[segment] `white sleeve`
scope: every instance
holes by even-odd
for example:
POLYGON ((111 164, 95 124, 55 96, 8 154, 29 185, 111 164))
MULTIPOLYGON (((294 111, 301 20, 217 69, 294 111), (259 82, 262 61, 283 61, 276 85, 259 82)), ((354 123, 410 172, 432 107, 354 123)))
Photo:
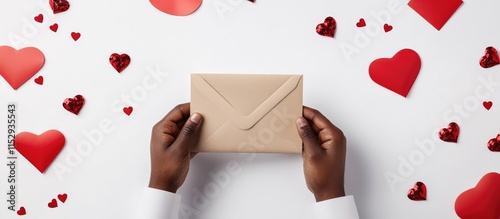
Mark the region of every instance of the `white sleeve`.
POLYGON ((181 196, 180 195, 161 190, 150 188, 145 188, 139 201, 139 202, 134 219, 178 219, 178 212, 179 212, 181 196))
POLYGON ((346 197, 341 197, 323 201, 316 203, 314 207, 315 215, 315 219, 359 219, 357 210, 353 196, 344 196, 346 197))

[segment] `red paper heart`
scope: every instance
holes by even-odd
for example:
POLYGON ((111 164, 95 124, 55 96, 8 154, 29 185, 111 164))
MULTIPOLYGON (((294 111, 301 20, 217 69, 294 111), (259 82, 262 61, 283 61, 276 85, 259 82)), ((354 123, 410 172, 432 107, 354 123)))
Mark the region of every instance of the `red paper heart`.
POLYGON ((50 208, 54 208, 58 207, 58 205, 56 199, 52 199, 52 201, 48 203, 48 207, 50 208))
POLYGON ((50 130, 45 132, 40 135, 36 135, 29 132, 21 132, 15 136, 15 147, 18 152, 22 155, 34 166, 42 173, 46 172, 45 171, 61 151, 65 144, 65 139, 64 135, 60 132, 56 130, 50 130))
POLYGON ((118 73, 120 73, 125 69, 127 68, 131 60, 130 56, 127 54, 120 54, 114 53, 109 57, 109 61, 113 67, 117 70, 118 73))
POLYGON ((384 24, 384 30, 386 33, 392 30, 394 28, 392 26, 388 24, 384 24))
POLYGON ((421 182, 416 182, 413 188, 412 188, 408 191, 407 196, 410 200, 417 201, 421 201, 426 200, 427 190, 425 184, 421 182))
POLYGON ((76 41, 81 37, 81 34, 77 32, 72 32, 71 35, 75 42, 76 41))
POLYGON ((67 195, 65 192, 64 194, 60 194, 57 196, 59 200, 63 203, 65 203, 65 201, 66 201, 68 196, 67 195))
POLYGON ((408 4, 409 6, 438 30, 440 30, 455 12, 463 2, 460 0, 438 0, 440 1, 432 0, 411 0, 408 4))
POLYGON ((50 30, 54 31, 52 32, 57 32, 58 28, 58 24, 56 23, 52 24, 54 25, 49 26, 50 30))
POLYGON ((39 15, 34 17, 34 19, 36 22, 43 23, 44 18, 43 14, 39 14, 39 15))
POLYGON ((488 149, 493 152, 500 152, 500 134, 499 134, 494 138, 490 139, 487 144, 488 149))
POLYGON ((9 46, 0 46, 0 74, 10 85, 15 91, 40 70, 44 64, 45 60, 44 55, 39 49, 33 47, 29 47, 17 50, 9 46))
POLYGON ((81 95, 77 95, 73 98, 66 98, 63 103, 63 107, 68 111, 76 115, 78 115, 85 103, 85 98, 81 95))
POLYGON ((361 19, 360 17, 359 22, 356 23, 356 26, 359 27, 365 27, 366 25, 366 23, 364 19, 362 17, 361 19))
POLYGON ((484 68, 489 68, 497 65, 500 64, 500 59, 497 50, 493 47, 490 46, 485 49, 485 53, 483 57, 480 60, 480 66, 484 68))
POLYGON ((186 16, 193 13, 195 11, 199 8, 202 3, 202 0, 150 0, 150 3, 157 9, 165 13, 176 16, 186 16))
POLYGON ((43 85, 44 80, 43 76, 41 76, 37 77, 34 81, 36 81, 34 82, 40 85, 43 85))
POLYGON ((321 23, 316 26, 316 32, 321 35, 324 36, 331 37, 333 38, 336 31, 336 22, 334 18, 332 17, 327 17, 323 23, 321 23))
POLYGON ((133 111, 133 107, 129 106, 130 107, 124 107, 123 110, 124 113, 129 116, 132 112, 133 111))
POLYGON ((67 11, 69 9, 70 5, 68 1, 66 0, 49 0, 50 7, 52 8, 54 14, 55 14, 67 11))
POLYGON ((419 55, 414 51, 410 49, 403 49, 397 53, 391 58, 381 58, 372 62, 369 67, 369 74, 372 80, 378 84, 406 98, 410 90, 419 73, 421 65, 421 61, 419 55))
POLYGON ((483 176, 474 188, 465 191, 458 196, 455 202, 455 211, 458 216, 462 219, 498 219, 500 216, 500 174, 492 172, 483 176))
POLYGON ((486 110, 490 110, 493 104, 493 102, 489 101, 485 101, 484 100, 483 105, 486 110))
POLYGON ((21 216, 26 215, 26 209, 24 207, 20 207, 20 208, 17 212, 18 215, 21 216))
POLYGON ((457 123, 453 122, 451 122, 448 126, 447 128, 444 128, 439 131, 439 135, 438 133, 440 139, 446 142, 452 142, 456 143, 459 135, 460 129, 457 123))

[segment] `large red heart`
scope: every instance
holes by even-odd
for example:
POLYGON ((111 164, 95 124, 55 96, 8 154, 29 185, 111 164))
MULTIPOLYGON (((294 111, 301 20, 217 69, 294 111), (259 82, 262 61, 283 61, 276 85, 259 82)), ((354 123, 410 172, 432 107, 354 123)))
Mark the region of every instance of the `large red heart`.
POLYGON ((15 147, 18 152, 22 155, 34 166, 42 173, 46 172, 45 171, 61 151, 65 144, 65 139, 64 135, 60 132, 56 130, 50 130, 45 132, 40 135, 36 135, 29 132, 21 132, 15 136, 15 147))
POLYGON ((332 17, 329 17, 325 18, 324 22, 317 25, 316 28, 316 32, 321 35, 324 36, 331 37, 333 38, 336 31, 336 22, 334 18, 332 17))
POLYGON ((0 46, 0 74, 10 85, 15 91, 40 70, 44 64, 45 60, 44 55, 39 49, 33 47, 29 47, 17 50, 9 46, 0 46))
POLYGON ((66 0, 49 0, 50 7, 52 8, 54 14, 55 14, 67 11, 69 9, 70 5, 68 1, 66 0))
POLYGON ((185 16, 191 14, 199 8, 202 3, 202 0, 150 0, 150 3, 157 9, 163 12, 171 15, 180 16, 185 16))
POLYGON ((406 98, 410 90, 419 73, 421 65, 421 60, 418 54, 414 51, 410 49, 403 49, 397 53, 391 58, 381 58, 373 61, 369 67, 369 74, 372 80, 378 84, 406 98))
POLYGON ((118 73, 120 73, 125 69, 127 68, 130 63, 131 59, 129 55, 127 54, 121 54, 113 53, 109 58, 109 60, 112 66, 116 69, 118 73))
POLYGON ((440 139, 446 142, 452 142, 457 143, 458 138, 460 130, 459 126, 457 123, 453 122, 451 122, 448 126, 447 128, 444 128, 439 131, 438 135, 440 139))
POLYGON ((455 204, 455 211, 458 216, 462 219, 498 219, 500 216, 500 174, 492 172, 483 176, 474 188, 468 190, 460 194, 457 198, 455 204))

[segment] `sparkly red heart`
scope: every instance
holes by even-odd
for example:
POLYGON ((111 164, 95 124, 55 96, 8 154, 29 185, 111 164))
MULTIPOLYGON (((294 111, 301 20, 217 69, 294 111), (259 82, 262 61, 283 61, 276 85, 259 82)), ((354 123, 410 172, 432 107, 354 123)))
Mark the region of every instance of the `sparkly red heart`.
POLYGON ((58 24, 56 23, 52 24, 54 25, 49 26, 50 30, 54 31, 52 32, 57 32, 58 28, 58 24))
POLYGON ((440 139, 446 142, 452 142, 456 143, 458 138, 460 129, 457 123, 453 122, 451 122, 448 126, 447 128, 444 128, 439 131, 439 135, 438 133, 440 139))
POLYGON ((56 199, 52 199, 52 201, 48 203, 48 207, 50 208, 54 208, 58 207, 58 205, 56 199))
POLYGON ((407 196, 410 200, 417 201, 421 201, 426 200, 427 190, 425 184, 421 182, 416 182, 413 188, 411 188, 408 192, 407 196))
POLYGON ((34 19, 36 22, 43 23, 44 18, 43 14, 39 14, 39 15, 34 17, 34 19))
POLYGON ((59 200, 63 203, 65 203, 65 201, 66 201, 68 196, 67 195, 65 192, 64 194, 60 194, 57 196, 59 200))
POLYGON ((366 25, 366 23, 364 19, 362 17, 361 19, 360 17, 359 22, 356 23, 356 26, 359 27, 365 27, 366 25))
POLYGON ((129 55, 127 54, 120 54, 114 53, 109 57, 109 61, 113 67, 117 70, 118 73, 120 73, 125 69, 127 68, 130 63, 131 59, 129 55))
POLYGON ((77 41, 81 36, 81 34, 77 32, 73 32, 72 31, 71 36, 74 40, 75 41, 77 41))
POLYGON ((44 64, 45 60, 44 54, 38 49, 33 47, 29 47, 18 50, 8 46, 0 46, 0 74, 9 84, 15 91, 40 70, 44 64))
POLYGON ((41 76, 37 77, 34 81, 36 81, 34 82, 40 85, 43 85, 44 80, 43 76, 41 76))
POLYGON ((124 106, 123 111, 126 115, 130 116, 131 112, 132 114, 133 108, 134 107, 128 106, 130 107, 125 107, 124 106))
POLYGON ((68 111, 75 114, 77 116, 84 105, 85 104, 85 100, 83 96, 81 95, 77 95, 73 98, 66 98, 63 103, 63 107, 68 111))
POLYGON ((493 102, 489 101, 484 101, 483 104, 484 108, 488 110, 490 110, 493 104, 493 102))
POLYGON ((67 11, 69 9, 70 5, 68 1, 66 0, 49 0, 50 7, 52 8, 54 14, 55 14, 67 11))
POLYGON ((332 17, 327 17, 324 22, 317 25, 316 28, 316 32, 321 35, 323 36, 332 37, 333 39, 336 29, 336 22, 334 18, 332 17))
POLYGON ((497 65, 500 64, 500 59, 497 50, 493 47, 490 46, 485 49, 485 53, 483 57, 480 60, 480 66, 484 68, 489 68, 497 65))
POLYGON ((483 176, 474 188, 465 191, 458 196, 455 202, 455 211, 458 216, 462 219, 498 219, 500 216, 500 174, 492 172, 483 176))
POLYGON ((45 132, 40 135, 36 135, 29 132, 21 132, 15 136, 15 147, 18 152, 22 155, 34 166, 42 173, 46 172, 45 171, 61 151, 65 144, 65 139, 64 135, 60 132, 56 130, 50 130, 45 132))
POLYGON ((487 144, 488 149, 493 152, 500 152, 500 134, 499 134, 494 138, 490 139, 487 144))
POLYGON ((384 30, 386 33, 392 30, 394 28, 392 26, 386 23, 385 25, 384 23, 384 30))
POLYGON ((21 216, 26 215, 26 209, 24 207, 20 207, 20 208, 17 212, 18 215, 21 216))
POLYGON ((373 61, 369 67, 369 74, 372 80, 378 84, 406 98, 410 90, 419 73, 421 65, 421 60, 418 54, 414 51, 410 49, 403 49, 397 53, 391 58, 381 58, 373 61))

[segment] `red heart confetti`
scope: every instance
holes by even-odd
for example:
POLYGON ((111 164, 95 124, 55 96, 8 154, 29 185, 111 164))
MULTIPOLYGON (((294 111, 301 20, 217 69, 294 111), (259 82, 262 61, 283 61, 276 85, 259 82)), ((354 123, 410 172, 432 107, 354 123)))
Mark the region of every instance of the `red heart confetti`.
POLYGON ((490 110, 493 104, 493 102, 489 101, 485 101, 484 100, 483 105, 486 110, 490 110))
POLYGON ((56 23, 52 24, 54 25, 49 26, 50 30, 54 31, 52 32, 57 32, 58 28, 58 24, 56 23))
POLYGON ((70 5, 68 1, 66 0, 49 0, 50 7, 52 8, 54 14, 55 14, 67 11, 69 9, 70 5))
POLYGON ((20 208, 17 212, 18 215, 21 216, 26 215, 26 211, 25 207, 20 207, 20 208))
POLYGON ((492 172, 483 176, 480 180, 475 187, 465 191, 458 196, 455 202, 455 211, 458 216, 462 219, 498 219, 500 216, 500 174, 492 172))
POLYGON ((40 76, 38 77, 34 80, 36 84, 43 85, 44 80, 43 76, 40 76))
POLYGON ((84 105, 85 104, 85 100, 83 96, 81 95, 77 95, 73 98, 66 98, 63 103, 63 107, 68 111, 76 115, 78 115, 80 111, 84 105))
POLYGON ((29 47, 17 50, 9 46, 0 46, 0 74, 9 84, 15 91, 33 76, 41 69, 44 64, 45 60, 44 54, 38 49, 33 47, 29 47))
POLYGON ((81 34, 77 32, 73 32, 72 31, 71 36, 74 40, 75 41, 77 41, 81 36, 81 34))
POLYGON ((45 132, 40 135, 36 135, 29 132, 21 132, 15 136, 15 147, 18 152, 22 155, 34 166, 42 173, 46 172, 45 171, 60 152, 63 148, 65 144, 65 138, 63 134, 57 130, 50 130, 45 132))
POLYGON ((58 205, 56 199, 52 199, 52 201, 48 203, 48 207, 50 208, 54 208, 58 207, 58 205))
POLYGON ((485 49, 485 53, 483 57, 480 60, 480 66, 484 68, 489 68, 497 65, 500 64, 500 59, 497 51, 494 47, 490 46, 485 49))
POLYGON ((332 17, 327 17, 324 22, 317 25, 316 28, 316 32, 322 36, 331 37, 333 38, 336 31, 336 22, 334 18, 332 17))
POLYGON ((490 151, 495 152, 500 152, 500 134, 498 134, 496 138, 493 138, 488 141, 487 146, 490 151))
POLYGON ((127 54, 120 54, 114 53, 109 57, 109 61, 113 67, 117 70, 118 73, 120 73, 125 69, 127 68, 130 63, 131 59, 129 55, 127 54))
POLYGON ((386 33, 392 30, 394 28, 392 26, 386 23, 385 25, 384 23, 384 30, 386 33))
POLYGON ((421 182, 416 182, 413 188, 411 188, 408 192, 407 196, 410 200, 417 201, 421 201, 426 200, 427 190, 425 184, 421 182))
POLYGON ((360 17, 359 22, 356 23, 356 26, 359 27, 365 27, 366 25, 366 23, 364 19, 362 17, 361 19, 360 17))
POLYGON ((34 20, 39 23, 43 23, 44 18, 43 14, 39 14, 39 15, 34 17, 34 20))
POLYGON ((446 142, 452 142, 456 143, 459 135, 460 129, 457 123, 453 122, 451 122, 448 126, 447 128, 444 128, 439 131, 439 135, 438 133, 440 139, 446 142))
POLYGON ((200 6, 202 4, 202 0, 167 0, 169 1, 161 0, 149 0, 152 5, 157 9, 165 13, 176 16, 186 16, 191 14, 197 10, 200 6))
POLYGON ((130 116, 130 115, 133 111, 133 107, 129 106, 130 107, 125 107, 124 106, 123 111, 126 115, 130 116))
POLYGON ((463 2, 462 0, 441 0, 437 1, 433 0, 411 0, 408 4, 409 6, 428 22, 438 30, 440 30, 456 11, 463 2))
POLYGON ((64 194, 60 194, 57 196, 59 200, 63 203, 65 203, 67 199, 68 196, 65 192, 64 194))

